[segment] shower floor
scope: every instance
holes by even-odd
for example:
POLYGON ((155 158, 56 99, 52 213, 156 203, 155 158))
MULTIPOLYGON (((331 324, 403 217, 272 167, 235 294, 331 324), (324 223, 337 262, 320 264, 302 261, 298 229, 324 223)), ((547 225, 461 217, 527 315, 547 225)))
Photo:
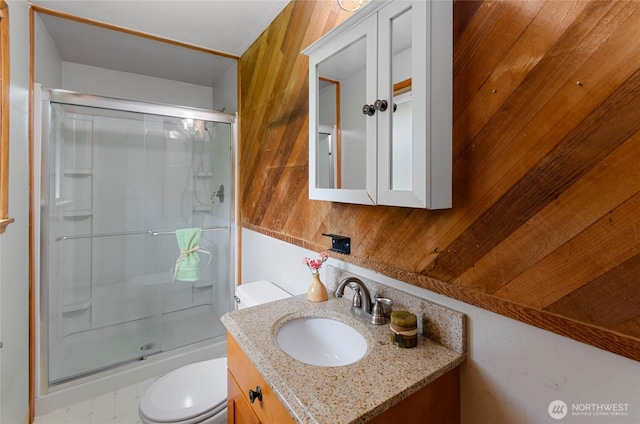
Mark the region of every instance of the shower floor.
POLYGON ((130 362, 156 353, 165 352, 180 347, 216 337, 225 334, 226 330, 219 318, 221 314, 217 313, 211 305, 205 305, 168 313, 157 319, 143 319, 70 335, 64 338, 60 347, 49 365, 49 384, 59 384, 81 376, 87 375, 121 364, 130 362))

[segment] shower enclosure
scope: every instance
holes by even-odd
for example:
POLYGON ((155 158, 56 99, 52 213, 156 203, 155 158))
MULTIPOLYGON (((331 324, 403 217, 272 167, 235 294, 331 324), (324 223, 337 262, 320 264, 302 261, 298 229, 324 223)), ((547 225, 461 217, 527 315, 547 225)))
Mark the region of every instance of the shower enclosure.
POLYGON ((42 368, 46 368, 48 386, 53 386, 160 353, 223 336, 226 332, 219 318, 232 307, 233 256, 232 145, 235 117, 229 114, 92 96, 57 90, 45 90, 42 94, 43 136, 41 157, 40 300, 42 368), (180 253, 174 232, 183 228, 200 228, 200 273, 197 281, 175 281, 173 269, 180 253))

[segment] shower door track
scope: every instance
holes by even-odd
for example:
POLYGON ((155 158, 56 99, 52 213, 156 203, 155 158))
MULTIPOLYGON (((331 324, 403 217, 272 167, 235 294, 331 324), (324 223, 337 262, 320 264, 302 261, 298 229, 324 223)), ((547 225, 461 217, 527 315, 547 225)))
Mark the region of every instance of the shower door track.
POLYGON ((152 354, 147 355, 122 361, 98 368, 92 370, 68 377, 63 378, 49 382, 50 386, 56 386, 72 381, 82 378, 95 375, 111 370, 116 369, 124 365, 138 362, 146 360, 150 356, 159 354, 164 352, 159 351, 152 354))
MULTIPOLYGON (((54 240, 59 241, 75 239, 93 238, 104 237, 123 236, 132 235, 149 235, 154 236, 176 234, 176 231, 160 231, 146 230, 144 231, 125 232, 109 233, 88 234, 80 235, 75 235, 65 236, 59 237, 54 240)), ((218 227, 211 227, 201 228, 202 232, 225 230, 229 228, 228 226, 220 226, 218 227)))
POLYGON ((104 109, 113 109, 152 115, 169 116, 186 119, 190 119, 210 121, 235 124, 235 115, 223 112, 184 106, 177 106, 141 101, 116 98, 81 93, 60 89, 43 89, 42 96, 42 100, 58 103, 104 109))

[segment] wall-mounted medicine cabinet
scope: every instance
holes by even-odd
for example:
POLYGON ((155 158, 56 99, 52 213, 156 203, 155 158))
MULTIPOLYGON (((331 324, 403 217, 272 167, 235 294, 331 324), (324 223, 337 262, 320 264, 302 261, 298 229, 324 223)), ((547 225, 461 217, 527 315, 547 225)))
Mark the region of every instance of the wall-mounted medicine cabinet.
POLYGON ((370 0, 363 8, 302 52, 309 56, 310 105, 309 110, 309 195, 311 199, 363 204, 373 204, 435 209, 451 208, 452 188, 452 28, 453 10, 451 1, 408 1, 370 0))

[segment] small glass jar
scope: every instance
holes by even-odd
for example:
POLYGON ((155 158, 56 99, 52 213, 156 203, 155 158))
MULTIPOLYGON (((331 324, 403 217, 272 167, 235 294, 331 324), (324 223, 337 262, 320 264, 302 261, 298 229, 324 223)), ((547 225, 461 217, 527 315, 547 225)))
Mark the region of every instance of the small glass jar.
POLYGON ((418 339, 417 316, 411 312, 405 311, 393 311, 391 314, 391 322, 390 326, 391 330, 391 341, 397 346, 403 348, 409 348, 416 347, 418 339))

